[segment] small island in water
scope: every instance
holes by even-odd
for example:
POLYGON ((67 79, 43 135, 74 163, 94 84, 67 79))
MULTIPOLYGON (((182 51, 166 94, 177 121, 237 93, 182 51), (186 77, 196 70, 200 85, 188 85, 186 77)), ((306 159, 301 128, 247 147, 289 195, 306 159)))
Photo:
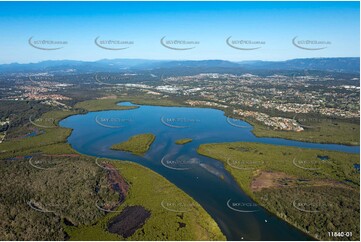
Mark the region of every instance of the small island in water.
POLYGON ((137 155, 144 155, 149 149, 151 145, 154 141, 156 136, 150 133, 149 133, 147 134, 143 134, 135 135, 129 138, 127 141, 111 146, 111 149, 130 152, 137 155))
POLYGON ((192 142, 192 139, 188 138, 183 138, 185 139, 180 139, 175 141, 176 144, 180 145, 184 145, 184 144, 192 142))

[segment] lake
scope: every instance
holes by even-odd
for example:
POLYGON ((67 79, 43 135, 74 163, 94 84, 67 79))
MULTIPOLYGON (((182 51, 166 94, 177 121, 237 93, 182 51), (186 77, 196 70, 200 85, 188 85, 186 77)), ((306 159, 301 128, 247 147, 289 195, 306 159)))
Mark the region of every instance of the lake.
MULTIPOLYGON (((214 218, 223 232, 229 240, 310 240, 310 237, 258 206, 241 190, 232 177, 224 168, 223 164, 216 160, 199 155, 196 151, 199 145, 205 143, 233 142, 239 141, 264 143, 268 144, 341 151, 353 153, 359 153, 359 146, 347 146, 343 145, 308 143, 275 138, 256 138, 251 131, 253 127, 246 122, 227 118, 222 111, 209 108, 167 107, 141 105, 138 109, 126 110, 92 112, 82 115, 71 116, 61 121, 60 126, 74 129, 68 140, 74 149, 81 153, 91 156, 133 161, 151 169, 166 178, 192 197, 214 218), (128 140, 131 136, 144 133, 153 133, 156 138, 150 149, 143 157, 120 151, 110 150, 111 145, 128 140), (194 140, 184 145, 176 145, 175 141, 183 138, 190 138, 194 140), (232 204, 243 204, 242 209, 236 209, 232 204)), ((121 103, 121 105, 133 105, 130 103, 121 103)), ((181 207, 173 210, 180 211, 181 207)))

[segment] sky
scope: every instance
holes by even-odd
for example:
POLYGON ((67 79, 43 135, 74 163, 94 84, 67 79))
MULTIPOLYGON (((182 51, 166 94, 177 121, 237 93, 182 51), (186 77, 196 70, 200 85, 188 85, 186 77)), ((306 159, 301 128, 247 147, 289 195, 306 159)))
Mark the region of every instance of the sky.
POLYGON ((220 59, 233 61, 256 60, 284 60, 298 58, 329 57, 359 57, 360 49, 360 2, 0 2, 0 63, 26 63, 47 60, 77 60, 92 61, 102 59, 127 58, 165 60, 193 60, 220 59), (59 44, 50 44, 42 40, 63 42, 59 44), (111 44, 104 42, 106 40, 116 41, 111 44), (180 42, 171 44, 174 39, 180 42), (188 45, 181 42, 188 40, 188 45), (61 49, 49 50, 57 47, 61 49), (113 48, 127 48, 119 50, 113 48))

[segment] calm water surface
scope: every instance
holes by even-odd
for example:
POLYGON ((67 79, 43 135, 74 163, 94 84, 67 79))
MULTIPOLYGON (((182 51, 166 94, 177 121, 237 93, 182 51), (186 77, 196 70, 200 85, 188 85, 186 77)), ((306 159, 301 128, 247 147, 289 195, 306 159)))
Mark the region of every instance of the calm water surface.
MULTIPOLYGON (((60 122, 60 126, 74 129, 68 141, 74 149, 81 153, 97 157, 112 158, 133 161, 149 168, 165 177, 195 199, 213 217, 229 240, 311 240, 308 236, 256 205, 239 187, 234 180, 226 170, 221 162, 197 154, 196 149, 200 144, 207 143, 244 141, 309 148, 359 153, 359 147, 328 144, 321 144, 301 142, 275 138, 257 138, 251 132, 252 126, 245 122, 226 118, 222 111, 206 108, 164 107, 154 106, 140 106, 134 110, 90 112, 84 115, 77 115, 69 117, 60 122), (125 152, 110 150, 111 145, 127 140, 131 136, 143 133, 153 133, 156 138, 149 151, 142 157, 125 152), (192 138, 193 142, 183 145, 176 145, 175 141, 183 138, 192 138)), ((130 103, 120 103, 124 105, 133 105, 130 103)))

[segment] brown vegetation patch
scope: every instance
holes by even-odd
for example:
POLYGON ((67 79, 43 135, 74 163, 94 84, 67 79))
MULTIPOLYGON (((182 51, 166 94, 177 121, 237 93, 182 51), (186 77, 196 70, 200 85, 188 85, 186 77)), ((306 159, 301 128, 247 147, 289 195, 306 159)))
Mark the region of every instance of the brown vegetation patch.
POLYGON ((102 100, 107 99, 117 99, 117 96, 115 95, 107 95, 109 96, 104 96, 96 99, 102 100))
POLYGON ((312 179, 314 180, 300 178, 293 176, 287 174, 282 172, 268 171, 257 171, 257 173, 253 179, 251 183, 251 187, 252 191, 256 192, 261 190, 265 188, 279 188, 299 186, 328 186, 344 188, 351 188, 338 181, 326 179, 312 179))
POLYGON ((106 164, 105 166, 108 170, 107 175, 108 182, 113 190, 119 193, 119 204, 123 202, 128 194, 129 186, 125 180, 119 173, 114 166, 110 164, 106 164))
POLYGON ((259 191, 265 188, 277 188, 291 185, 296 179, 282 172, 262 171, 261 170, 252 181, 251 184, 251 189, 254 191, 259 191))

